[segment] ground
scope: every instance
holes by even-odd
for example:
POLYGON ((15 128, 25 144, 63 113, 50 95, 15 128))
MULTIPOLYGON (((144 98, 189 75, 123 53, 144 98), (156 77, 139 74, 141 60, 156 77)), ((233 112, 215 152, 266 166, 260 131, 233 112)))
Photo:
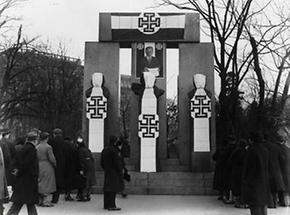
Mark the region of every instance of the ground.
MULTIPOLYGON (((105 214, 119 214, 134 215, 138 214, 163 215, 202 215, 249 215, 250 213, 249 209, 237 209, 230 205, 226 205, 217 200, 215 196, 174 196, 146 195, 148 196, 140 195, 131 195, 126 198, 118 197, 116 202, 118 206, 123 209, 120 211, 109 211, 103 210, 103 195, 93 195, 91 202, 65 202, 62 195, 60 203, 51 208, 45 208, 37 207, 38 213, 40 215, 78 215, 94 214, 98 215, 105 214)), ((268 209, 268 215, 290 215, 290 207, 286 208, 281 207, 277 209, 268 209)), ((23 207, 20 215, 24 215, 27 214, 26 207, 23 207)), ((10 205, 5 205, 6 212, 10 205)))

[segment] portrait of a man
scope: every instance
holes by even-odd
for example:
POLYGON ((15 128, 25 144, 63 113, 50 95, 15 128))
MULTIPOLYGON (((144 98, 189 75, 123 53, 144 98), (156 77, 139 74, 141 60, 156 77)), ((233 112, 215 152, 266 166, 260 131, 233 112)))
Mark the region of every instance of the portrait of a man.
POLYGON ((143 48, 141 49, 137 49, 137 59, 136 78, 140 78, 143 72, 150 72, 157 77, 163 77, 162 65, 162 61, 163 51, 161 46, 160 50, 156 49, 154 42, 152 45, 152 43, 146 44, 145 42, 145 45, 141 47, 143 48))

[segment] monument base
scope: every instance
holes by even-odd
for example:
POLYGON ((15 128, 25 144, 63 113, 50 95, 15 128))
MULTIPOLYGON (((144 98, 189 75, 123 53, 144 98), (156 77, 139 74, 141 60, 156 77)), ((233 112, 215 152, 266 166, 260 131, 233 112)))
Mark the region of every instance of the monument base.
MULTIPOLYGON (((212 172, 197 173, 187 172, 165 172, 147 173, 133 172, 129 171, 131 178, 131 182, 125 182, 125 192, 130 195, 132 194, 143 195, 217 195, 217 192, 212 189, 213 177, 214 173, 212 172)), ((103 189, 104 177, 103 172, 97 172, 97 185, 93 187, 93 192, 98 194, 103 193, 103 189)))
POLYGON ((191 157, 191 168, 192 172, 208 172, 212 171, 213 167, 212 169, 211 154, 210 152, 192 152, 191 157))

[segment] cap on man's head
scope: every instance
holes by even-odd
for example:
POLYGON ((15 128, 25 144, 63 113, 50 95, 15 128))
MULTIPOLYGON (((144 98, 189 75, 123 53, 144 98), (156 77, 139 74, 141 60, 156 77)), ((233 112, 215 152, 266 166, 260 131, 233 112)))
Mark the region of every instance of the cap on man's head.
POLYGON ((40 136, 40 140, 44 140, 48 138, 49 137, 49 133, 47 132, 41 132, 40 136))
POLYGON ((38 133, 34 131, 31 131, 27 133, 26 138, 27 136, 27 141, 32 141, 37 140, 38 136, 38 133))
POLYGON ((63 132, 60 128, 56 128, 53 130, 53 134, 56 136, 62 136, 63 132))

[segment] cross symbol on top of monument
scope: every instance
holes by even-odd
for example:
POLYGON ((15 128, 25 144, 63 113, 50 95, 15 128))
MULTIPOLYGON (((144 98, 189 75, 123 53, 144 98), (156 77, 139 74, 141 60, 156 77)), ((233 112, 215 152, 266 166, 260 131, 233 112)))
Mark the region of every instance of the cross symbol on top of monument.
POLYGON ((159 29, 161 24, 161 20, 160 16, 156 13, 142 13, 138 18, 138 27, 139 31, 140 31, 145 34, 152 34, 156 33, 159 29))

